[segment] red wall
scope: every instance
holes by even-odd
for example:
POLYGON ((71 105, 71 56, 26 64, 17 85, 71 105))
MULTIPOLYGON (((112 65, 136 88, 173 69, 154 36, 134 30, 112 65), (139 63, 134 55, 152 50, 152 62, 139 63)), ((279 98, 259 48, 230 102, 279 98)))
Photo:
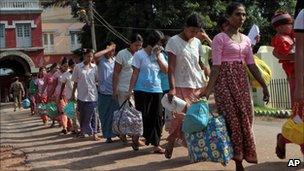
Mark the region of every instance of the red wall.
MULTIPOLYGON (((37 27, 36 28, 32 28, 32 47, 42 47, 42 30, 41 15, 39 14, 1 14, 1 18, 0 21, 8 21, 8 25, 12 25, 12 21, 23 20, 34 20, 34 23, 37 27)), ((16 46, 16 35, 15 28, 6 28, 6 48, 15 48, 16 46)))

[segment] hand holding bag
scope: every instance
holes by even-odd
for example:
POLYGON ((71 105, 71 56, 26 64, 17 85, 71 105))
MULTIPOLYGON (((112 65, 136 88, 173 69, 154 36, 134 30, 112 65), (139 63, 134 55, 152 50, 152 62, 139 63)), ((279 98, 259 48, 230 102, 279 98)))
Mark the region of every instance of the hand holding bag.
POLYGON ((200 100, 196 102, 191 104, 191 105, 187 110, 185 118, 183 122, 182 129, 183 132, 188 133, 192 133, 204 130, 206 127, 208 123, 209 119, 209 110, 208 101, 204 98, 205 99, 200 99, 200 100))
POLYGON ((220 116, 211 116, 206 130, 197 132, 191 134, 185 133, 185 137, 187 144, 190 159, 192 162, 207 161, 217 162, 222 163, 225 167, 232 158, 233 156, 233 150, 231 141, 227 131, 226 125, 224 117, 220 115, 220 116))
POLYGON ((75 107, 76 105, 74 101, 70 101, 65 105, 64 110, 64 112, 68 118, 73 119, 77 116, 75 114, 76 112, 76 107, 75 107))
POLYGON ((143 127, 142 114, 141 112, 136 110, 132 103, 131 103, 128 98, 120 107, 118 110, 114 111, 113 119, 113 123, 112 128, 113 132, 118 135, 142 135, 143 133, 143 127))

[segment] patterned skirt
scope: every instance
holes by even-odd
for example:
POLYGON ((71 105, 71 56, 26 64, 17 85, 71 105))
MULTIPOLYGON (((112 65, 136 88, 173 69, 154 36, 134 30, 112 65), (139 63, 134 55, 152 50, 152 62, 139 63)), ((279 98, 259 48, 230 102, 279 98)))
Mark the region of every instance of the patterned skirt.
POLYGON ((220 114, 224 115, 226 122, 229 135, 230 135, 233 146, 234 154, 234 161, 242 161, 243 159, 250 163, 257 163, 257 157, 252 125, 253 125, 253 108, 251 100, 249 85, 247 76, 245 70, 244 65, 240 62, 222 62, 220 69, 220 73, 215 85, 214 91, 215 97, 216 105, 220 114))

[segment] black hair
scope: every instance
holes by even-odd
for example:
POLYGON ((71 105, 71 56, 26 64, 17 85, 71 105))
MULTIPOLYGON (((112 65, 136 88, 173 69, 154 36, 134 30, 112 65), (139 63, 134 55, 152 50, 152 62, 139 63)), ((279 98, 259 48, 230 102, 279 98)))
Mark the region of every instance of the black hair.
POLYGON ((67 64, 68 62, 67 58, 65 57, 64 56, 61 62, 61 65, 67 64))
POLYGON ((225 22, 229 23, 229 21, 226 16, 222 15, 223 16, 220 16, 217 22, 217 25, 218 29, 221 29, 219 30, 224 29, 222 27, 224 23, 227 23, 225 22))
POLYGON ((89 53, 93 53, 93 50, 88 48, 84 48, 81 50, 82 56, 83 56, 89 53))
POLYGON ((244 7, 245 9, 245 7, 242 3, 238 2, 233 2, 229 4, 226 9, 226 14, 229 16, 231 16, 235 10, 239 7, 244 7))
POLYGON ((51 71, 57 67, 58 65, 58 63, 54 63, 50 66, 49 71, 51 71))
POLYGON ((44 69, 45 69, 47 68, 43 66, 39 68, 39 72, 43 70, 44 69))
POLYGON ((130 38, 130 44, 134 43, 138 41, 144 42, 143 41, 143 39, 141 35, 137 33, 133 33, 130 38))
POLYGON ((164 39, 164 35, 161 31, 157 30, 154 30, 151 32, 150 33, 144 41, 145 41, 145 47, 149 45, 153 47, 154 46, 160 41, 163 39, 164 39))
POLYGON ((167 35, 165 35, 163 40, 162 38, 162 46, 165 47, 168 41, 171 37, 167 35))
POLYGON ((186 27, 192 27, 203 28, 203 24, 201 20, 201 18, 198 13, 194 12, 196 13, 193 13, 190 15, 188 17, 185 24, 186 27))
POLYGON ((114 44, 116 44, 112 41, 109 41, 105 42, 105 43, 103 47, 104 49, 108 48, 106 47, 114 44))
POLYGON ((75 65, 75 61, 72 59, 71 58, 68 62, 68 66, 70 67, 74 65, 75 65))

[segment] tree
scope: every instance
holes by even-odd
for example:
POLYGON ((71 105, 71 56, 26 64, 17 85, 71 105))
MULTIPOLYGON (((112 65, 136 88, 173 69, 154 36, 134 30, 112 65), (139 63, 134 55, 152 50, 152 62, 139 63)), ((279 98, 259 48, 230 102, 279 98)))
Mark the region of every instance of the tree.
MULTIPOLYGON (((104 0, 102 1, 95 1, 95 7, 96 11, 122 34, 127 37, 133 32, 137 32, 141 34, 145 37, 149 30, 149 28, 161 28, 164 33, 168 35, 173 35, 181 31, 186 17, 194 11, 200 14, 204 24, 205 28, 212 38, 218 32, 216 25, 217 19, 224 14, 227 4, 233 1, 229 0, 209 0, 205 1, 197 0, 127 0, 123 1, 119 0, 104 0)), ((261 33, 261 40, 260 44, 269 44, 271 38, 274 34, 270 21, 275 11, 279 9, 287 10, 292 15, 294 12, 296 0, 279 0, 275 1, 255 0, 240 0, 246 6, 247 14, 247 20, 243 28, 243 32, 247 34, 252 25, 256 24, 260 27, 261 33)), ((96 36, 98 49, 100 49, 105 41, 114 41, 121 47, 126 46, 126 44, 109 31, 97 20, 95 20, 96 26, 96 36)), ((79 0, 52 0, 49 4, 60 6, 72 5, 74 17, 78 17, 77 12, 80 7, 87 9, 87 1, 79 0)), ((81 41, 84 47, 90 47, 90 30, 87 24, 83 29, 81 36, 81 41)))

